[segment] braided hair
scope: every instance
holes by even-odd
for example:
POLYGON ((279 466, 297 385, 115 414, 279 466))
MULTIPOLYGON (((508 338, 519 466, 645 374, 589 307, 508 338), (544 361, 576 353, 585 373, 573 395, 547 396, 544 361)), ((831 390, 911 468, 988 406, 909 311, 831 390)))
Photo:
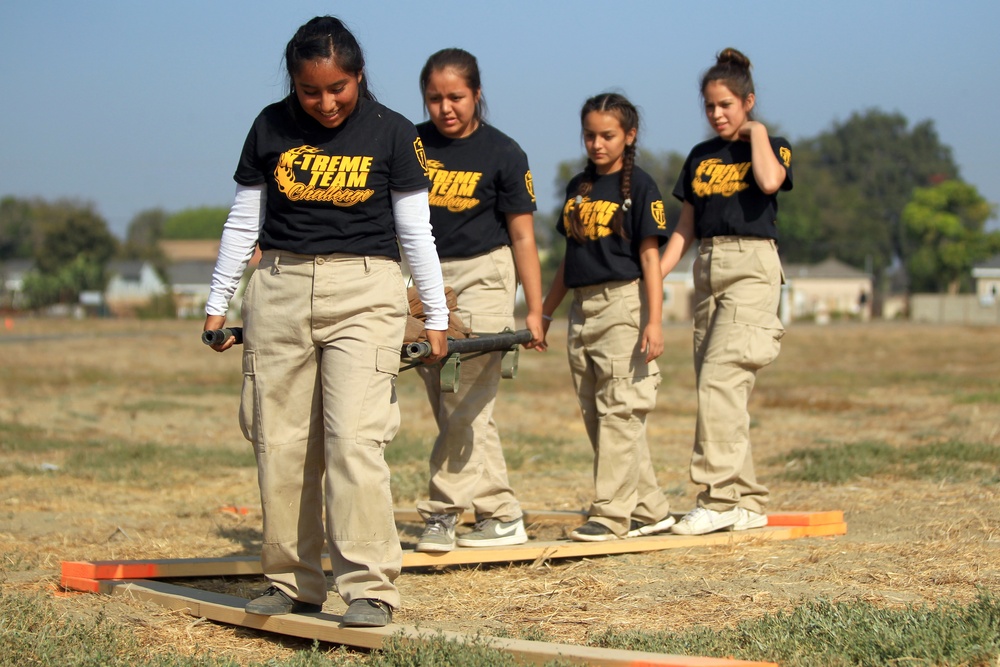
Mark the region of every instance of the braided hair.
MULTIPOLYGON (((609 113, 615 116, 626 134, 634 129, 638 133, 639 123, 639 114, 635 106, 625 96, 615 93, 604 93, 587 99, 581 110, 581 125, 591 112, 609 113)), ((635 141, 625 146, 620 174, 620 192, 623 203, 615 212, 611 221, 612 232, 628 239, 624 224, 624 214, 632 207, 631 194, 631 181, 637 150, 635 141)), ((588 158, 575 199, 575 205, 568 216, 569 224, 567 230, 570 237, 581 243, 587 240, 580 210, 583 199, 589 195, 597 178, 596 164, 588 158)))
MULTIPOLYGON (((320 16, 312 19, 300 27, 285 48, 285 61, 290 95, 295 93, 294 77, 300 70, 304 63, 315 60, 333 59, 338 67, 346 73, 357 76, 362 74, 365 66, 365 61, 362 49, 355 37, 340 19, 330 16, 320 16)), ((369 90, 366 76, 362 76, 359 85, 359 97, 375 101, 375 96, 369 90)))

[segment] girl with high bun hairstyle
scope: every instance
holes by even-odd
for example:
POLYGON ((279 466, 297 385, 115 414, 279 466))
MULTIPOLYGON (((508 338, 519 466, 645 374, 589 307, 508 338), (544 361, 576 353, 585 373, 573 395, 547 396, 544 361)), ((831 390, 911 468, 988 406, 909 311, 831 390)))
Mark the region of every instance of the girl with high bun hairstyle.
POLYGON ((588 158, 586 169, 570 181, 557 230, 566 237, 566 253, 542 306, 546 333, 553 313, 571 288, 573 292, 568 331, 568 361, 587 433, 594 452, 595 498, 588 511, 588 520, 570 533, 572 540, 603 541, 665 532, 674 523, 667 500, 657 483, 646 439, 645 417, 654 408, 660 376, 655 360, 664 350, 661 324, 662 292, 659 250, 668 237, 661 195, 652 178, 635 164, 639 116, 635 107, 621 94, 606 93, 588 99, 581 110, 582 135, 588 158))
MULTIPOLYGON (((495 333, 514 327, 515 296, 518 282, 522 283, 527 309, 525 325, 534 338, 525 347, 533 347, 542 341, 542 286, 532 218, 536 205, 527 157, 517 143, 486 122, 479 66, 475 56, 461 49, 447 48, 430 55, 420 75, 420 90, 430 120, 416 126, 425 147, 429 170, 431 220, 446 286, 453 288, 462 322, 476 333, 495 333)), ((426 552, 445 552, 460 547, 494 547, 527 542, 521 507, 509 483, 500 437, 493 411, 501 376, 501 352, 473 356, 461 362, 458 391, 442 392, 439 368, 426 366, 420 369, 439 430, 430 459, 429 498, 416 504, 427 525, 415 549, 426 552), (477 521, 474 529, 456 537, 455 528, 461 513, 472 508, 477 521)))
MULTIPOLYGON (((326 534, 335 587, 348 606, 342 620, 348 626, 385 626, 401 601, 394 581, 401 570, 402 552, 394 522, 389 470, 382 454, 401 423, 394 388, 409 305, 400 268, 399 244, 403 248, 423 303, 432 362, 445 356, 448 312, 429 219, 426 166, 417 130, 407 119, 378 103, 368 89, 363 53, 353 35, 337 18, 316 17, 299 28, 285 49, 290 94, 261 111, 250 129, 235 174, 236 198, 225 224, 206 312, 205 330, 219 329, 225 324, 227 308, 256 244, 263 256, 244 293, 243 390, 239 422, 256 455, 263 519, 262 569, 271 586, 245 606, 248 613, 262 615, 319 612, 327 598, 327 582, 321 558, 326 534)), ((213 348, 220 352, 234 345, 233 337, 213 348)))
POLYGON ((672 194, 683 202, 682 212, 660 263, 664 276, 671 271, 696 238, 699 252, 693 267, 695 291, 693 344, 698 398, 696 433, 690 472, 692 481, 705 487, 697 498, 697 507, 672 527, 672 532, 686 535, 761 527, 768 523, 764 511, 769 491, 755 477, 749 434, 750 419, 747 408, 758 370, 777 358, 784 329, 777 315, 783 276, 777 249, 777 191, 792 189, 791 148, 785 138, 769 136, 766 126, 752 118, 756 100, 748 57, 729 47, 718 54, 716 64, 702 76, 701 89, 706 118, 718 136, 695 146, 688 157, 672 194))

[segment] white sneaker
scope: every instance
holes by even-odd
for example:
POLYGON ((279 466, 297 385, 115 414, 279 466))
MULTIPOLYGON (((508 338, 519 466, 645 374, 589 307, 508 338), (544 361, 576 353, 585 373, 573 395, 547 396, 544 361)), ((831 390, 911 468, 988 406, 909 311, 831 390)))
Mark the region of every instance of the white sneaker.
POLYGON ((701 507, 696 507, 671 528, 671 533, 685 535, 701 535, 731 528, 740 520, 740 508, 734 507, 732 509, 720 512, 701 507))
POLYGON ((669 515, 667 517, 657 522, 646 524, 640 522, 634 519, 630 521, 630 528, 627 533, 627 537, 637 537, 650 535, 667 532, 674 525, 676 521, 673 516, 669 515))
POLYGON ((763 527, 767 525, 768 521, 765 514, 754 512, 741 507, 739 510, 739 518, 732 527, 732 530, 737 531, 763 527))

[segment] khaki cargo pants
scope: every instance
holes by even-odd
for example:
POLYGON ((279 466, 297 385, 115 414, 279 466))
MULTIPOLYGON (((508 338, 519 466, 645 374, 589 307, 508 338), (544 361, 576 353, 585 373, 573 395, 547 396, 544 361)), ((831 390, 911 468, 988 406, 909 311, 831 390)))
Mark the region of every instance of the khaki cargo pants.
POLYGON ((399 265, 391 259, 350 255, 308 256, 267 250, 249 284, 244 299, 245 342, 241 424, 255 448, 263 513, 262 568, 269 581, 295 599, 311 603, 323 603, 327 596, 326 578, 320 562, 324 544, 323 510, 336 589, 347 603, 356 598, 376 598, 398 608, 399 594, 393 582, 400 572, 402 555, 394 521, 389 472, 382 453, 398 430, 400 419, 395 387, 408 304, 399 265))
MULTIPOLYGON (((501 377, 501 352, 492 352, 463 360, 460 367, 459 392, 442 394, 438 364, 419 368, 439 430, 430 459, 430 499, 417 503, 417 509, 425 517, 437 513, 457 514, 472 508, 478 520, 491 518, 509 522, 521 516, 522 511, 509 482, 498 427, 492 415, 501 377)), ((516 287, 516 274, 511 247, 503 246, 477 257, 441 260, 444 283, 456 292, 457 310, 465 325, 475 333, 496 333, 515 326, 513 313, 516 287)))
POLYGON ((738 505, 754 512, 763 512, 768 499, 768 489, 756 481, 749 435, 750 418, 747 407, 758 370, 771 363, 778 355, 784 329, 777 315, 783 276, 775 242, 769 239, 741 237, 714 237, 702 239, 694 266, 695 297, 694 320, 694 357, 698 397, 696 436, 690 471, 692 482, 706 486, 697 499, 697 505, 722 512, 738 505))
POLYGON ((658 485, 650 456, 645 427, 646 416, 655 406, 660 374, 655 361, 647 363, 640 349, 641 334, 649 316, 640 280, 626 282, 614 282, 574 289, 574 299, 570 309, 568 336, 568 359, 586 429, 594 451, 595 498, 588 512, 590 519, 611 529, 620 537, 626 536, 632 518, 644 523, 656 523, 669 514, 669 503, 658 485))

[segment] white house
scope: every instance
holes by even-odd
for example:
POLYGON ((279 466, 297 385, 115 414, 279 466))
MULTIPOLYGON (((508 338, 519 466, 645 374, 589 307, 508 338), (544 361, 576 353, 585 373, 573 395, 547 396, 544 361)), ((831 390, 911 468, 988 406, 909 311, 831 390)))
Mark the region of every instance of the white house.
POLYGON ((109 280, 104 293, 104 300, 109 313, 117 316, 131 314, 138 308, 147 305, 153 298, 167 293, 167 287, 151 263, 143 260, 124 260, 110 262, 107 268, 109 280))
POLYGON ((34 261, 29 259, 13 259, 0 263, 0 309, 7 309, 18 310, 24 307, 24 296, 23 291, 25 275, 34 268, 34 261))
POLYGON ((829 258, 817 264, 790 264, 783 266, 787 285, 791 319, 815 318, 820 323, 832 316, 847 315, 867 321, 870 317, 873 286, 871 275, 833 258, 829 258))
POLYGON ((990 305, 995 304, 998 300, 998 294, 1000 294, 1000 255, 996 255, 987 261, 977 265, 973 268, 972 273, 976 286, 976 292, 980 302, 985 305, 990 305))

